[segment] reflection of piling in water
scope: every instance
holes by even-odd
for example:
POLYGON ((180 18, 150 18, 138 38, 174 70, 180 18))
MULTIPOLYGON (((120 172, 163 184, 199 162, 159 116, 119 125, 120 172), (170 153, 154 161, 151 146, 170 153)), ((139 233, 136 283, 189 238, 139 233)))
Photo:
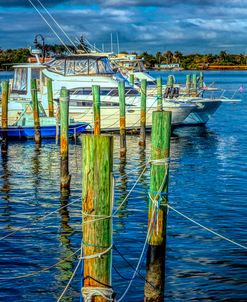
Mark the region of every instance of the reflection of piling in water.
POLYGON ((149 211, 148 215, 149 219, 148 229, 149 235, 146 268, 146 280, 144 292, 145 300, 147 302, 164 300, 164 287, 166 240, 166 234, 167 204, 168 200, 167 196, 168 188, 168 175, 169 171, 168 166, 168 161, 170 150, 171 118, 171 112, 158 111, 153 112, 152 129, 151 166, 151 169, 149 211))
MULTIPOLYGON (((61 206, 59 212, 61 218, 60 223, 60 235, 59 239, 64 250, 63 251, 63 257, 67 259, 59 264, 60 271, 61 281, 68 281, 70 278, 72 274, 73 270, 73 262, 75 261, 76 257, 75 255, 71 257, 68 257, 73 253, 73 249, 71 248, 71 244, 70 237, 73 231, 69 224, 69 212, 67 207, 69 200, 70 193, 69 189, 65 189, 63 188, 60 192, 60 198, 61 206)), ((70 300, 72 301, 72 297, 70 300)))
POLYGON ((1 100, 2 102, 2 142, 1 151, 3 152, 7 152, 8 144, 8 106, 9 88, 9 81, 6 80, 1 82, 2 96, 1 100))
POLYGON ((145 79, 141 81, 141 108, 140 125, 140 138, 139 145, 143 147, 145 147, 146 141, 146 104, 147 86, 147 82, 145 79))
POLYGON ((120 156, 123 157, 126 155, 126 115, 125 96, 125 84, 123 80, 118 83, 119 102, 120 118, 120 156))
POLYGON ((83 299, 87 301, 87 298, 92 297, 91 301, 102 302, 108 301, 102 297, 105 295, 110 299, 112 296, 111 279, 112 239, 112 220, 111 216, 112 206, 112 179, 113 157, 113 136, 91 136, 87 135, 82 137, 82 195, 83 221, 83 250, 85 259, 84 262, 84 282, 82 290, 83 299))
POLYGON ((61 188, 68 188, 70 185, 70 181, 71 177, 69 174, 69 161, 68 163, 69 156, 68 152, 69 150, 68 139, 68 135, 69 113, 69 92, 66 88, 62 88, 60 92, 60 184, 61 188))
POLYGON ((38 201, 38 197, 40 180, 40 173, 41 169, 40 158, 41 150, 40 145, 36 144, 34 152, 32 159, 32 167, 33 181, 34 195, 36 203, 38 201))
POLYGON ((32 79, 31 81, 31 85, 32 103, 33 110, 34 126, 34 139, 36 144, 40 144, 41 142, 40 126, 39 113, 38 97, 37 84, 36 79, 32 79))

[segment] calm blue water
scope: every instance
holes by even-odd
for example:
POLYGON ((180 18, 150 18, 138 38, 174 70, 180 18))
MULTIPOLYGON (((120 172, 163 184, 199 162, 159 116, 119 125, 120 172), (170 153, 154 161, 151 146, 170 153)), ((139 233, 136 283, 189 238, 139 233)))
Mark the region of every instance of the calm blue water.
MULTIPOLYGON (((20 227, 26 226, 23 230, 0 242, 0 301, 56 301, 67 283, 77 262, 76 256, 38 275, 23 279, 6 280, 11 277, 38 271, 63 259, 80 247, 81 233, 81 145, 70 142, 70 170, 72 175, 71 190, 69 197, 59 195, 59 149, 51 140, 43 143, 40 151, 35 150, 34 142, 20 143, 10 143, 7 156, 0 155, 0 238, 20 227), (35 224, 36 219, 46 214, 59 209, 60 206, 73 201, 77 202, 35 224)), ((247 245, 246 233, 247 199, 247 146, 246 133, 247 115, 247 91, 240 95, 243 101, 238 104, 228 104, 222 105, 206 127, 181 128, 175 131, 171 144, 170 192, 169 203, 178 210, 210 228, 242 244, 247 245)), ((168 216, 168 227, 165 301, 247 301, 247 295, 247 252, 199 228, 170 210, 168 216)), ((147 195, 149 183, 149 170, 148 168, 125 205, 114 219, 114 244, 132 265, 136 267, 145 239, 147 226, 147 195)), ((119 159, 119 139, 116 135, 114 147, 114 174, 116 179, 115 196, 115 207, 122 201, 142 170, 141 166, 147 161, 150 153, 150 136, 147 140, 147 147, 145 153, 139 150, 137 137, 128 135, 127 143, 128 151, 126 163, 121 163, 119 159)), ((247 89, 247 72, 205 72, 205 79, 208 84, 214 81, 222 88, 231 90, 230 95, 243 84, 247 89)), ((137 275, 124 301, 143 301, 144 280, 137 275)), ((113 255, 113 266, 126 278, 130 278, 134 271, 114 250, 113 255)), ((63 301, 79 301, 81 277, 79 272, 72 283, 63 301)), ((113 270, 113 286, 119 298, 129 283, 113 270)), ((184 82, 186 72, 176 72, 175 76, 179 82, 184 82)), ((140 270, 145 277, 145 257, 140 270)), ((2 73, 1 78, 10 76, 2 73)), ((160 73, 152 72, 156 77, 160 73)), ((162 73, 165 77, 169 73, 162 73)))

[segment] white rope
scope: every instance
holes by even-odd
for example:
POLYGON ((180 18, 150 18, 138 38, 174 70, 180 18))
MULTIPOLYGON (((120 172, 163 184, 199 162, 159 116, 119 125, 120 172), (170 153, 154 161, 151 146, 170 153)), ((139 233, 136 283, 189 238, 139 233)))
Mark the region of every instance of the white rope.
POLYGON ((125 198, 124 199, 113 213, 113 215, 117 215, 116 214, 121 208, 128 198, 136 186, 142 176, 145 172, 147 168, 147 164, 149 163, 147 163, 137 179, 132 187, 129 191, 125 198))
MULTIPOLYGON (((81 199, 77 199, 61 207, 54 211, 50 212, 43 216, 34 220, 32 223, 33 224, 34 224, 45 219, 51 215, 58 212, 62 209, 65 208, 70 205, 73 204, 79 200, 81 199)), ((1 241, 13 235, 19 231, 26 229, 28 227, 29 230, 31 228, 27 226, 30 226, 30 222, 24 226, 19 228, 12 232, 0 238, 0 242, 1 241)))
POLYGON ((177 213, 181 216, 185 218, 195 224, 199 226, 205 230, 219 237, 220 238, 225 240, 233 244, 246 250, 247 250, 247 246, 245 246, 234 241, 218 233, 196 221, 184 214, 179 211, 170 205, 167 205, 168 207, 177 213))
POLYGON ((40 0, 36 0, 42 7, 48 15, 54 22, 66 37, 75 48, 77 50, 78 50, 77 46, 74 43, 70 38, 66 32, 65 32, 61 26, 55 19, 51 14, 46 8, 40 0))
POLYGON ((49 270, 54 267, 56 267, 61 263, 69 259, 74 255, 80 250, 81 250, 81 247, 67 257, 50 266, 44 268, 38 271, 23 275, 16 276, 12 277, 5 277, 0 278, 0 280, 8 280, 21 279, 31 277, 40 274, 49 270))
POLYGON ((93 297, 98 296, 103 297, 105 300, 113 302, 114 300, 114 298, 112 298, 113 292, 112 288, 98 287, 83 287, 82 290, 81 290, 84 301, 85 302, 89 302, 93 301, 93 297))
MULTIPOLYGON (((121 297, 117 300, 117 302, 121 302, 123 300, 132 284, 132 283, 136 276, 139 270, 139 268, 141 264, 142 258, 143 258, 147 243, 150 236, 150 232, 152 227, 153 227, 154 217, 155 211, 158 210, 155 206, 153 209, 153 210, 147 234, 143 247, 142 251, 139 258, 136 268, 128 285, 121 297)), ((158 197, 162 190, 166 180, 167 174, 166 172, 166 174, 164 177, 160 187, 155 197, 155 201, 157 197, 158 197)))
POLYGON ((77 264, 71 276, 71 277, 68 282, 66 286, 58 299, 57 302, 61 301, 62 298, 66 292, 76 273, 79 267, 82 260, 82 245, 80 249, 81 250, 80 252, 80 256, 77 264))
POLYGON ((63 41, 59 36, 57 33, 52 27, 46 19, 37 8, 31 0, 28 0, 29 2, 34 8, 43 20, 49 27, 56 36, 67 50, 71 55, 72 53, 65 43, 63 41))

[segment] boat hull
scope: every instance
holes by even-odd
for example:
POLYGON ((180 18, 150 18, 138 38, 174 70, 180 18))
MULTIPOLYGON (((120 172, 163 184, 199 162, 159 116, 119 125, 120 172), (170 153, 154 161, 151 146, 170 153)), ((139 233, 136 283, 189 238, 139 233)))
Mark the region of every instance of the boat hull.
MULTIPOLYGON (((7 132, 8 138, 11 139, 21 139, 19 140, 32 139, 34 136, 34 127, 24 126, 9 126, 7 132)), ((68 129, 69 136, 73 136, 73 135, 77 136, 85 131, 89 124, 85 123, 76 123, 72 125, 69 125, 69 131, 68 129)), ((40 129, 41 137, 44 138, 54 138, 56 135, 56 128, 55 124, 50 126, 41 126, 40 129)), ((0 128, 0 136, 2 136, 2 128, 0 128)), ((59 130, 60 132, 60 127, 59 130)))
POLYGON ((197 107, 191 111, 191 112, 187 117, 182 123, 182 125, 202 125, 207 123, 208 121, 220 106, 223 103, 220 101, 209 101, 203 102, 204 101, 196 103, 197 107))

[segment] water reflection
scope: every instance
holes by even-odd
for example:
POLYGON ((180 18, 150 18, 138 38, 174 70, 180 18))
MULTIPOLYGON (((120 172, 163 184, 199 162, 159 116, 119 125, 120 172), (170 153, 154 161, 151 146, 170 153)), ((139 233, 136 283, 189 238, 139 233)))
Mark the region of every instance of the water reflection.
MULTIPOLYGON (((59 211, 60 217, 60 233, 59 240, 61 244, 60 250, 62 254, 61 258, 66 260, 58 264, 59 272, 58 279, 61 284, 61 288, 64 288, 71 277, 73 270, 74 265, 73 264, 77 258, 76 255, 70 256, 74 251, 71 245, 71 240, 70 238, 75 230, 70 226, 69 221, 70 221, 70 217, 67 205, 68 205, 70 196, 70 191, 67 189, 62 189, 60 192, 60 200, 61 206, 59 211)), ((72 296, 67 294, 63 299, 63 301, 72 302, 73 300, 72 296)))
POLYGON ((3 199, 5 201, 5 205, 3 205, 3 216, 5 216, 6 221, 10 221, 11 213, 10 214, 11 207, 9 203, 10 197, 10 183, 9 179, 11 175, 11 172, 9 171, 8 160, 9 160, 8 155, 9 157, 8 152, 3 152, 5 153, 1 153, 2 163, 2 177, 1 175, 2 181, 2 187, 0 191, 1 191, 1 199, 3 199))
POLYGON ((41 162, 40 164, 41 149, 40 145, 37 144, 35 145, 34 154, 31 160, 32 164, 32 173, 33 181, 34 195, 34 199, 36 203, 38 203, 39 191, 40 184, 41 180, 40 173, 41 175, 41 162))

